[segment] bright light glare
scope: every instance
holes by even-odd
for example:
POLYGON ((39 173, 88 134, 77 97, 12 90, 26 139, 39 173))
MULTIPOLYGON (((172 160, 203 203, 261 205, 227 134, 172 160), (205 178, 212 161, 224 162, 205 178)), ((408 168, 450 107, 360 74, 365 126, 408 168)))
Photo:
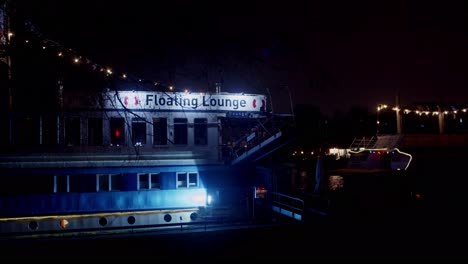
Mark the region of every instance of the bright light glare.
POLYGON ((192 201, 196 203, 204 203, 202 204, 206 203, 206 197, 207 199, 206 195, 202 194, 198 194, 193 196, 192 197, 192 201))

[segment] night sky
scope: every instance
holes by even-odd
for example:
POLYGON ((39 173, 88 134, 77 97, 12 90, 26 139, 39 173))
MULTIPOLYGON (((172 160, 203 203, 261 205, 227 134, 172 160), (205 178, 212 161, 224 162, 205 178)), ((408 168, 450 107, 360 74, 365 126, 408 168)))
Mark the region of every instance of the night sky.
POLYGON ((172 1, 44 0, 16 0, 17 14, 27 19, 47 37, 77 51, 101 64, 163 83, 172 85, 181 90, 201 91, 214 90, 214 83, 222 82, 222 91, 270 94, 276 112, 290 112, 289 92, 294 104, 310 104, 319 107, 324 114, 332 114, 337 110, 346 111, 353 106, 365 107, 374 112, 379 103, 394 104, 396 93, 400 93, 402 105, 418 102, 452 102, 460 104, 468 102, 467 86, 468 60, 467 13, 468 3, 461 1, 231 1, 172 1))

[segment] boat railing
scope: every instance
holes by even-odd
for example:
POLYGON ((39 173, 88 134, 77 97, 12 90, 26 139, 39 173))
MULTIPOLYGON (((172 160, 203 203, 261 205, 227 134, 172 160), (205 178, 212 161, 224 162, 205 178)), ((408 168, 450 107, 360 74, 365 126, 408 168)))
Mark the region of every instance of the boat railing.
POLYGON ((303 200, 299 198, 291 196, 276 192, 270 192, 268 195, 273 211, 300 221, 302 222, 305 209, 305 204, 303 200))
POLYGON ((350 148, 352 150, 358 150, 362 148, 366 149, 369 148, 373 148, 377 141, 377 137, 371 136, 373 137, 367 138, 365 137, 361 138, 354 138, 353 142, 351 143, 350 148))

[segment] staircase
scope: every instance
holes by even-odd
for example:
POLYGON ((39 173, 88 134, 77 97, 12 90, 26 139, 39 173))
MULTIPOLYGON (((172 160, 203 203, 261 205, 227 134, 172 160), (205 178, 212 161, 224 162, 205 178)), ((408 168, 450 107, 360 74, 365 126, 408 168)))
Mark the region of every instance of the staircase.
POLYGON ((289 132, 291 125, 289 120, 283 120, 272 117, 260 123, 252 131, 252 132, 237 140, 234 145, 237 147, 230 149, 231 159, 227 161, 232 165, 236 164, 254 162, 259 160, 267 156, 278 149, 284 146, 293 140, 289 132))

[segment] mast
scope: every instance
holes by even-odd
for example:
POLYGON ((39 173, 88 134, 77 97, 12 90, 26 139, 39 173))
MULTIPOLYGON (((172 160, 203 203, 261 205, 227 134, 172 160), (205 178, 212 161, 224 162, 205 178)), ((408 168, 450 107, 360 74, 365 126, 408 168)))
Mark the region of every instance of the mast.
POLYGON ((398 135, 402 134, 402 119, 401 114, 400 97, 400 93, 398 89, 396 97, 396 111, 395 109, 396 115, 396 119, 397 133, 398 135))

